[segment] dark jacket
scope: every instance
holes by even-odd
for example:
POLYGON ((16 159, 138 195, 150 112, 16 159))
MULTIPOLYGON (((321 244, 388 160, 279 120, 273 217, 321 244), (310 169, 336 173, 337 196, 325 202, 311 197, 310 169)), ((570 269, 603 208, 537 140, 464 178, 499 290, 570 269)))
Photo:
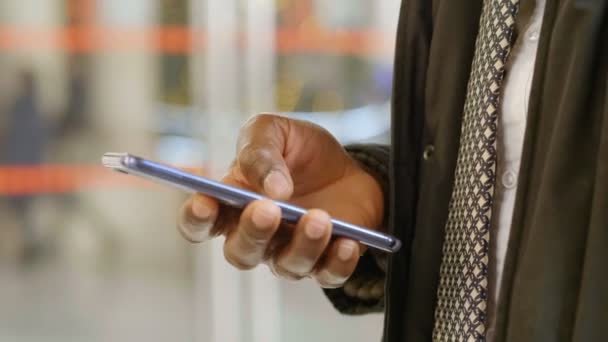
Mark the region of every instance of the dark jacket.
MULTIPOLYGON (((547 0, 527 115, 527 125, 515 209, 498 306, 496 341, 608 341, 608 0, 547 0)), ((481 7, 480 0, 448 0, 436 1, 412 0, 403 2, 397 40, 393 101, 392 148, 374 147, 355 147, 355 153, 380 180, 387 178, 381 165, 389 165, 389 229, 405 243, 400 252, 390 257, 384 298, 371 300, 349 297, 340 289, 326 291, 335 306, 344 313, 359 313, 380 308, 385 310, 385 342, 431 341, 442 247, 457 157, 462 113, 481 7)), ((351 279, 377 277, 383 274, 368 254, 351 279)), ((534 5, 532 0, 522 0, 522 6, 534 5)))

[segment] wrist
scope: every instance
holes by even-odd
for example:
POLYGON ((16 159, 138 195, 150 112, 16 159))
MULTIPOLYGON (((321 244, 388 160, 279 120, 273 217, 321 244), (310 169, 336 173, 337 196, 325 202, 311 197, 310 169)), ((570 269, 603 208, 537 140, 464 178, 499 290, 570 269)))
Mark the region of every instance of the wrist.
POLYGON ((371 184, 367 193, 369 194, 367 204, 373 212, 378 213, 374 218, 371 228, 376 228, 382 230, 386 230, 388 219, 387 213, 384 209, 389 199, 389 174, 388 170, 389 154, 389 150, 387 146, 377 145, 349 145, 344 147, 350 156, 371 181, 364 182, 371 184))

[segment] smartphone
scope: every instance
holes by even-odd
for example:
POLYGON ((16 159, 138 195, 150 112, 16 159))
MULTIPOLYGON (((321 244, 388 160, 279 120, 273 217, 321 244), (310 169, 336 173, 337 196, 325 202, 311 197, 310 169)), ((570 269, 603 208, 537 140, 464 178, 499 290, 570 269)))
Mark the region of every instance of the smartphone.
MULTIPOLYGON (((126 153, 105 153, 102 158, 102 164, 107 167, 123 173, 134 175, 170 185, 191 193, 198 192, 214 198, 227 205, 242 209, 253 201, 266 198, 260 194, 224 184, 201 176, 196 175, 159 163, 126 153)), ((395 237, 332 218, 332 235, 354 239, 367 246, 392 253, 397 252, 401 246, 401 242, 395 237)), ((273 201, 281 208, 283 221, 289 223, 296 223, 306 213, 305 209, 280 201, 273 201)))

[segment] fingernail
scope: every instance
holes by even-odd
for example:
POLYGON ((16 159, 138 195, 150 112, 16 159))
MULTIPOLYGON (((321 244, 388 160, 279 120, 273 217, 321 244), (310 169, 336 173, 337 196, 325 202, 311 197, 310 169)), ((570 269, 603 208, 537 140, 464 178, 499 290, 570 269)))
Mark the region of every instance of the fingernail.
POLYGON ((198 218, 202 220, 207 220, 210 218, 211 214, 211 210, 206 206, 199 201, 195 200, 193 200, 192 205, 192 213, 198 218))
POLYGON ((354 244, 349 242, 350 243, 342 242, 338 249, 338 257, 341 261, 346 262, 350 260, 353 254, 355 248, 354 244))
POLYGON ((311 219, 307 224, 305 231, 308 238, 313 240, 320 239, 324 235, 327 228, 327 222, 324 221, 320 219, 311 219))
POLYGON ((289 183, 286 178, 281 172, 277 171, 271 171, 266 177, 264 181, 264 189, 266 193, 272 197, 283 198, 289 196, 289 183))
POLYGON ((277 211, 278 211, 278 207, 270 204, 266 204, 268 205, 263 205, 256 208, 252 214, 252 220, 254 224, 258 227, 262 228, 266 228, 270 227, 274 224, 276 217, 280 215, 277 211))

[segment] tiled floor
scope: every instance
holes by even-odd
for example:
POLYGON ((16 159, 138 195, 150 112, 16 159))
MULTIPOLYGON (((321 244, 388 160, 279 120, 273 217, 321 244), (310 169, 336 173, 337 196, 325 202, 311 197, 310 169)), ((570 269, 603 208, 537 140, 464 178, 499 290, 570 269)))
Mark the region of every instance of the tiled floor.
MULTIPOLYGON (((54 222, 55 227, 47 232, 49 246, 32 264, 22 264, 9 247, 18 244, 17 227, 4 214, 0 226, 3 233, 0 237, 0 335, 0 342, 77 341, 93 342, 102 341, 171 341, 230 342, 232 341, 207 341, 199 318, 212 323, 211 317, 196 317, 195 305, 197 296, 193 268, 194 248, 207 248, 205 245, 194 247, 183 241, 174 228, 174 210, 182 199, 156 193, 132 192, 81 195, 73 201, 78 204, 63 211, 52 202, 37 206, 38 222, 54 222), (150 218, 135 213, 154 213, 150 218)), ((282 281, 279 285, 279 304, 280 321, 272 323, 280 331, 280 341, 297 342, 325 342, 344 341, 357 342, 380 341, 382 321, 381 315, 358 317, 340 316, 311 280, 299 282, 282 281)), ((250 317, 244 327, 234 326, 243 332, 241 342, 252 341, 245 333, 260 317, 250 317)), ((219 268, 231 266, 220 260, 219 268)), ((0 208, 0 214, 6 213, 6 208, 0 208)))

